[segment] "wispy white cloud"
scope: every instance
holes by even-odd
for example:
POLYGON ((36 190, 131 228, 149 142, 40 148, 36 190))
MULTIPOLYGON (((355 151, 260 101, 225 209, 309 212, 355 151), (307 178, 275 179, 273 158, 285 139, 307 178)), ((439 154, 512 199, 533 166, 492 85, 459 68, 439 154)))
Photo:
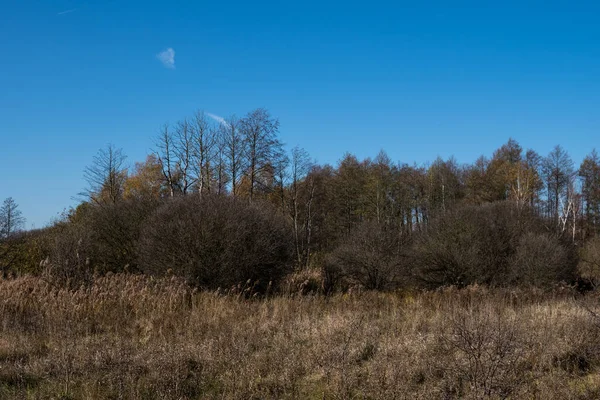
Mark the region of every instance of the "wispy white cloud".
POLYGON ((205 114, 220 124, 225 126, 228 127, 230 126, 228 122, 222 117, 208 112, 205 112, 205 114))
POLYGON ((73 9, 71 9, 63 11, 57 13, 57 15, 62 15, 71 13, 76 11, 77 9, 75 8, 73 9))
POLYGON ((166 68, 173 69, 175 69, 175 51, 171 48, 167 48, 167 49, 157 54, 156 56, 166 68))

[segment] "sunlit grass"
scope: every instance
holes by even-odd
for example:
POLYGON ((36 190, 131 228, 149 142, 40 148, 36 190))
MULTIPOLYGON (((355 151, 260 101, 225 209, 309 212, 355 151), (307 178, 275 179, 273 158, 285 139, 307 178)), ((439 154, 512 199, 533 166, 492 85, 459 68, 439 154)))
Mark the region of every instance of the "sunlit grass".
POLYGON ((600 363, 600 327, 588 309, 596 309, 596 297, 579 298, 575 293, 538 293, 531 291, 490 290, 480 287, 423 292, 338 294, 330 297, 293 293, 247 299, 235 293, 196 292, 176 278, 156 280, 141 276, 113 275, 97 279, 91 286, 71 291, 30 276, 0 281, 0 399, 94 399, 117 398, 135 399, 266 398, 340 398, 400 399, 491 398, 587 399, 600 397, 598 374, 600 363))

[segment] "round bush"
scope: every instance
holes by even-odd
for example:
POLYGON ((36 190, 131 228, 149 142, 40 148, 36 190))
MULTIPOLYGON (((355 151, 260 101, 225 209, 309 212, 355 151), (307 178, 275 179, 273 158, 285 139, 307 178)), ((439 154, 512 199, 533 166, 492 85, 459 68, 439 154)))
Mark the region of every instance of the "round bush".
POLYGON ((533 233, 529 232, 520 238, 519 244, 511 261, 511 269, 512 281, 516 284, 521 284, 541 287, 548 286, 560 281, 568 281, 573 279, 574 275, 573 263, 570 259, 568 249, 562 245, 556 237, 546 233, 533 233))
POLYGON ((410 277, 409 265, 407 256, 408 244, 407 237, 403 236, 398 230, 372 221, 365 221, 356 227, 332 254, 327 258, 324 269, 327 284, 335 285, 335 281, 345 280, 350 285, 359 285, 369 290, 390 290, 407 284, 410 277))
POLYGON ((544 222, 529 209, 521 208, 510 202, 498 202, 479 206, 465 206, 449 211, 433 220, 427 231, 421 235, 416 251, 419 278, 429 287, 437 287, 447 285, 465 286, 472 284, 485 284, 493 286, 506 286, 514 284, 535 285, 547 285, 558 280, 564 280, 573 275, 573 257, 569 248, 566 244, 545 234, 546 230, 544 222))
POLYGON ((264 204, 251 205, 239 200, 216 196, 187 196, 170 200, 159 208, 146 222, 143 227, 139 247, 140 264, 145 272, 156 275, 163 275, 169 272, 185 277, 189 283, 206 288, 230 288, 235 285, 250 282, 257 291, 264 290, 271 281, 275 284, 291 270, 293 255, 293 242, 290 229, 284 219, 264 204))

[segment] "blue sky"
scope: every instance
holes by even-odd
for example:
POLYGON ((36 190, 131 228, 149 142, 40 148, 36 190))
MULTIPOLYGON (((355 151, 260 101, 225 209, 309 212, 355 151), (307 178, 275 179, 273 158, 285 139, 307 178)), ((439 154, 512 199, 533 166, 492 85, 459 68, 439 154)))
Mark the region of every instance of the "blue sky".
POLYGON ((281 121, 281 138, 290 147, 301 145, 320 163, 335 163, 347 151, 366 158, 384 148, 394 161, 421 163, 454 155, 460 163, 472 162, 481 154, 489 155, 510 137, 545 156, 555 144, 562 144, 578 164, 598 142, 600 123, 600 5, 596 2, 513 1, 441 2, 265 2, 10 0, 3 3, 0 19, 0 172, 3 178, 0 200, 12 195, 28 221, 27 227, 42 227, 65 208, 77 203, 72 198, 84 188, 83 169, 108 142, 124 149, 130 163, 144 159, 160 126, 191 115, 197 108, 219 115, 243 114, 256 107, 266 107, 281 121), (174 50, 174 65, 163 65, 156 55, 170 48, 174 50))

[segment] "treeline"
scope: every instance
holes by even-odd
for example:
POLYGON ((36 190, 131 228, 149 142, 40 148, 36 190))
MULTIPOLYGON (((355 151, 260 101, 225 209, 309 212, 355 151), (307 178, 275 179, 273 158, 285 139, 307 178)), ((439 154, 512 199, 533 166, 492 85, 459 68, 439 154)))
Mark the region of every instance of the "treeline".
POLYGON ((316 164, 304 150, 296 147, 287 155, 279 138, 279 122, 265 109, 256 109, 242 118, 230 117, 219 121, 201 112, 170 126, 164 126, 154 141, 154 152, 128 170, 124 153, 111 145, 100 151, 84 174, 90 186, 82 193, 86 199, 48 229, 3 237, 2 271, 43 273, 67 281, 81 282, 97 274, 126 271, 156 275, 175 274, 202 288, 229 288, 238 284, 251 284, 256 291, 272 289, 298 271, 318 271, 320 276, 314 290, 329 291, 357 286, 384 290, 407 287, 463 286, 476 283, 494 286, 527 285, 547 287, 561 283, 595 285, 600 273, 600 243, 596 238, 600 228, 600 158, 593 150, 577 169, 566 151, 558 145, 546 156, 524 149, 512 138, 489 157, 482 156, 472 164, 460 165, 452 158, 421 166, 393 162, 383 150, 373 159, 360 160, 347 153, 336 166, 316 164))

